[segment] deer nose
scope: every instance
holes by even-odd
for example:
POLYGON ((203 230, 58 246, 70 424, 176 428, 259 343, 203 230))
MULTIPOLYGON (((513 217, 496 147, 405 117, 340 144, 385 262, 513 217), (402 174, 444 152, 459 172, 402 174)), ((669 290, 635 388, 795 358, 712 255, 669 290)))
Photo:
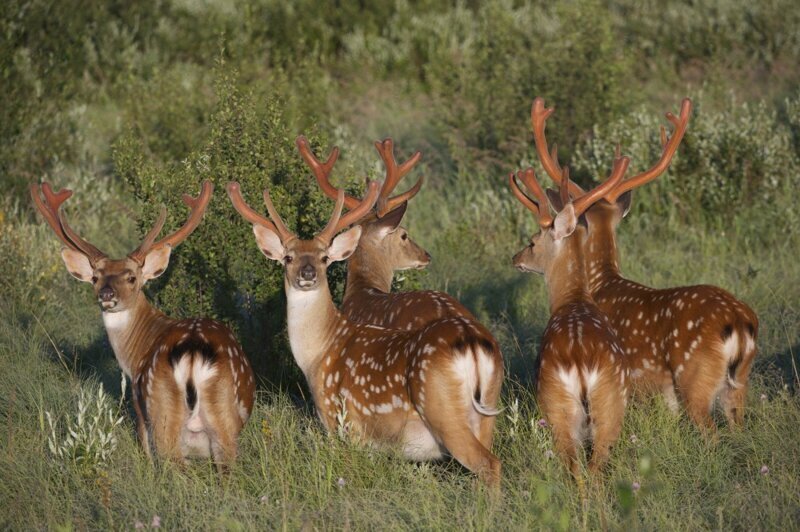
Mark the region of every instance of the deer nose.
POLYGON ((109 286, 105 286, 99 290, 98 297, 102 302, 108 302, 113 300, 115 296, 114 290, 109 286))
POLYGON ((430 264, 432 257, 430 253, 428 252, 425 253, 426 259, 430 264))
POLYGON ((307 264, 300 269, 300 276, 302 280, 307 281, 312 281, 316 279, 316 269, 312 264, 307 264))

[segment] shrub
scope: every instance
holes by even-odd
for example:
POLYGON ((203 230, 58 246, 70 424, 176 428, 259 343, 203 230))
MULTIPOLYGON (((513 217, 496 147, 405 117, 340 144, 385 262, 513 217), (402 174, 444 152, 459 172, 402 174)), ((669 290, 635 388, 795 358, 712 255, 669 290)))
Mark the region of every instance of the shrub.
MULTIPOLYGON (((753 104, 736 102, 733 98, 724 111, 708 112, 696 101, 688 129, 670 170, 656 181, 636 191, 635 207, 640 213, 662 216, 677 212, 682 214, 686 220, 730 220, 743 208, 776 210, 776 206, 785 204, 785 191, 796 189, 800 184, 800 164, 789 126, 763 102, 753 104)), ((623 154, 631 156, 630 176, 648 167, 660 158, 659 125, 668 123, 658 114, 640 109, 607 125, 595 126, 592 137, 579 147, 572 162, 574 169, 595 181, 598 177, 607 175, 615 145, 621 142, 623 154)), ((677 101, 673 112, 677 113, 677 101)))
MULTIPOLYGON (((179 163, 158 164, 146 155, 142 139, 133 134, 126 136, 115 145, 115 165, 144 207, 140 228, 142 234, 150 228, 161 204, 167 205, 169 216, 165 231, 174 230, 185 220, 186 209, 180 199, 182 193, 198 194, 202 179, 209 179, 215 184, 215 193, 201 225, 174 253, 168 271, 149 288, 158 306, 174 316, 202 315, 220 317, 239 330, 254 364, 261 373, 280 379, 287 367, 295 368, 292 361, 271 359, 267 369, 262 362, 266 345, 271 358, 289 353, 284 334, 285 312, 282 269, 267 261, 257 249, 250 227, 231 206, 224 188, 229 181, 238 181, 249 204, 264 213, 261 191, 269 186, 272 198, 286 223, 302 237, 309 237, 323 227, 332 213, 332 202, 322 195, 294 146, 294 139, 284 119, 281 100, 275 97, 258 101, 236 89, 235 76, 226 74, 220 66, 216 86, 216 106, 210 117, 208 137, 204 145, 179 163)), ((329 281, 335 294, 340 293, 344 275, 342 266, 330 268, 329 281)), ((321 145, 321 136, 310 134, 311 145, 321 145)))

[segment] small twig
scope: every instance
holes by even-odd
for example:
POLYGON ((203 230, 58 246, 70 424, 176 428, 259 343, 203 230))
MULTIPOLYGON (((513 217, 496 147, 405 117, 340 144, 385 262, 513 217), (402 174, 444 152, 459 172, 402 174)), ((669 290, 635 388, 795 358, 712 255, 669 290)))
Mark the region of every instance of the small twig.
POLYGON ((56 344, 46 328, 35 313, 31 313, 37 322, 42 328, 51 344, 55 350, 62 365, 67 372, 71 372, 66 362, 63 354, 56 344))

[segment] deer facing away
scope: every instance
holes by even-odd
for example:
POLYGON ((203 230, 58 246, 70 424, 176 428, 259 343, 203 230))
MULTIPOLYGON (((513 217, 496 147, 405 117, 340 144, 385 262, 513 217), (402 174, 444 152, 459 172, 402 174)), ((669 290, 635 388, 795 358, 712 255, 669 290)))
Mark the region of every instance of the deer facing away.
POLYGON ((292 352, 309 385, 319 417, 328 431, 337 430, 337 415, 346 408, 350 434, 367 443, 399 446, 406 457, 413 460, 437 459, 447 452, 489 485, 499 485, 501 462, 490 452, 496 405, 503 377, 503 365, 488 333, 481 325, 458 317, 436 321, 417 331, 392 330, 355 322, 335 308, 327 281, 327 267, 333 262, 347 259, 356 250, 362 230, 358 225, 336 236, 338 232, 361 218, 373 207, 378 195, 377 183, 372 183, 364 200, 342 217, 344 193, 340 192, 330 221, 320 233, 310 240, 301 240, 286 228, 265 190, 264 197, 270 219, 257 213, 245 203, 237 183, 230 183, 227 190, 237 211, 252 224, 258 246, 268 259, 281 263, 285 269, 284 283, 287 300, 288 333, 292 352))
MULTIPOLYGON (((545 418, 552 427, 556 450, 577 479, 580 471, 579 454, 587 440, 591 440, 592 453, 589 465, 590 471, 597 471, 607 462, 610 449, 620 434, 628 393, 628 363, 609 321, 593 300, 588 288, 588 281, 583 259, 583 242, 586 237, 585 229, 577 224, 579 216, 621 178, 628 163, 626 158, 617 159, 611 178, 575 202, 566 202, 554 219, 550 213, 547 199, 531 168, 509 176, 512 193, 537 217, 541 230, 532 237, 530 244, 514 256, 513 263, 520 271, 542 273, 548 288, 551 316, 542 338, 538 366, 536 390, 538 404, 545 418), (536 199, 529 197, 520 187, 517 180, 521 180, 536 199)), ((566 193, 566 184, 562 184, 562 192, 566 193)))
MULTIPOLYGON (((421 159, 421 153, 417 152, 399 166, 394 155, 394 145, 391 137, 374 143, 386 169, 386 174, 375 208, 358 221, 363 231, 357 249, 347 261, 347 281, 341 311, 352 320, 395 329, 416 330, 435 320, 450 317, 461 317, 476 320, 466 307, 446 293, 430 290, 391 293, 391 285, 395 271, 425 268, 431 261, 431 255, 411 239, 406 229, 400 225, 407 208, 408 201, 418 193, 422 185, 422 178, 407 192, 390 197, 402 178, 406 176, 421 159)), ((318 160, 304 137, 300 136, 296 141, 299 151, 314 174, 321 189, 329 198, 336 200, 340 190, 330 183, 330 175, 339 154, 338 148, 334 147, 325 163, 318 160)), ((345 205, 349 210, 359 204, 359 199, 345 195, 345 205)))
POLYGON ((145 283, 161 275, 167 267, 172 248, 187 238, 200 222, 212 194, 213 186, 206 180, 198 198, 184 196, 184 202, 192 209, 189 218, 179 230, 155 242, 166 220, 166 210, 162 209, 159 219, 138 248, 123 259, 114 260, 72 231, 59 208, 73 193, 67 189, 54 193, 48 184, 31 185, 31 194, 36 207, 64 245, 61 255, 69 273, 80 281, 90 283, 102 311, 103 322, 118 363, 131 382, 138 437, 148 457, 153 445, 159 456, 181 462, 190 457, 212 457, 221 469, 231 463, 237 456, 238 435, 251 414, 255 392, 254 376, 247 359, 231 331, 222 323, 207 319, 171 319, 152 306, 141 291, 145 283))
MULTIPOLYGON (((672 411, 678 411, 680 399, 692 421, 703 429, 714 429, 711 413, 718 397, 730 424, 742 423, 751 364, 755 357, 758 326, 757 316, 749 307, 721 288, 707 285, 655 289, 624 278, 620 271, 616 232, 618 225, 630 208, 632 190, 657 178, 667 170, 686 130, 691 110, 691 101, 685 98, 678 117, 668 112, 666 116, 675 129, 668 138, 665 128, 661 130, 662 156, 652 167, 641 173, 623 180, 589 208, 585 215, 589 232, 584 248, 590 290, 599 306, 608 316, 631 362, 631 376, 634 389, 661 392, 672 411)), ((554 110, 545 108, 542 100, 537 98, 532 107, 532 120, 537 150, 550 177, 559 183, 561 175, 555 151, 549 154, 544 133, 546 120, 554 110)), ((580 198, 586 193, 577 184, 569 182, 569 191, 572 198, 580 198)), ((557 197, 551 197, 558 204, 561 200, 557 197)))

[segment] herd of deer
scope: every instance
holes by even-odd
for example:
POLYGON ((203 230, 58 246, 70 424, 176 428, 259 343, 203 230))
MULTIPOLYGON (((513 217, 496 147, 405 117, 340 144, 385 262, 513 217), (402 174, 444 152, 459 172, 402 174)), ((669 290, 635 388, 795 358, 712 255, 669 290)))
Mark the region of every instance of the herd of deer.
MULTIPOLYGON (((366 443, 399 447, 409 460, 430 460, 449 454, 489 485, 499 485, 502 465, 490 449, 505 367, 497 341, 465 307, 449 295, 434 291, 390 292, 394 271, 428 266, 431 256, 413 241, 400 224, 409 201, 421 188, 422 178, 405 193, 391 197, 396 185, 421 160, 419 152, 398 166, 391 138, 375 144, 387 171, 383 183, 369 182, 363 199, 349 196, 329 182, 338 148, 322 163, 301 135, 296 144, 323 192, 336 202, 330 221, 313 239, 301 239, 286 227, 265 189, 266 217, 247 205, 235 181, 226 186, 232 205, 251 226, 262 254, 283 265, 289 339, 293 356, 306 378, 321 422, 329 432, 337 429, 337 415, 346 407, 351 433, 366 443), (336 309, 326 278, 329 264, 348 260, 347 284, 341 309, 336 309)), ((679 116, 666 113, 674 129, 670 137, 662 126, 663 155, 648 171, 625 179, 629 161, 618 149, 609 178, 588 193, 569 179, 568 168, 559 166, 556 150, 548 151, 544 124, 553 112, 537 97, 531 111, 536 150, 545 171, 560 191, 543 191, 532 168, 509 175, 510 191, 536 218, 541 229, 512 260, 517 270, 544 274, 552 315, 542 337, 537 370, 536 398, 543 416, 552 428, 555 447, 572 473, 579 476, 582 451, 590 443, 589 471, 601 469, 620 433, 628 398, 635 392, 659 391, 673 411, 682 403, 690 419, 704 430, 714 430, 712 411, 718 398, 730 423, 742 422, 749 372, 756 352, 757 318, 751 309, 720 288, 705 285, 657 290, 628 280, 620 274, 615 231, 631 204, 631 191, 666 172, 687 128, 692 102, 684 99, 679 116)), ((206 180, 198 197, 183 196, 191 214, 179 231, 157 241, 166 217, 165 209, 138 248, 123 259, 114 260, 72 231, 60 209, 72 191, 54 192, 48 184, 30 186, 34 204, 64 245, 61 253, 69 274, 93 286, 115 358, 131 382, 137 432, 145 452, 181 462, 190 456, 210 457, 223 468, 236 458, 238 437, 254 406, 255 376, 239 343, 225 324, 207 319, 171 319, 149 304, 142 291, 143 284, 165 272, 173 248, 190 235, 199 224, 212 195, 212 184, 206 180)))

